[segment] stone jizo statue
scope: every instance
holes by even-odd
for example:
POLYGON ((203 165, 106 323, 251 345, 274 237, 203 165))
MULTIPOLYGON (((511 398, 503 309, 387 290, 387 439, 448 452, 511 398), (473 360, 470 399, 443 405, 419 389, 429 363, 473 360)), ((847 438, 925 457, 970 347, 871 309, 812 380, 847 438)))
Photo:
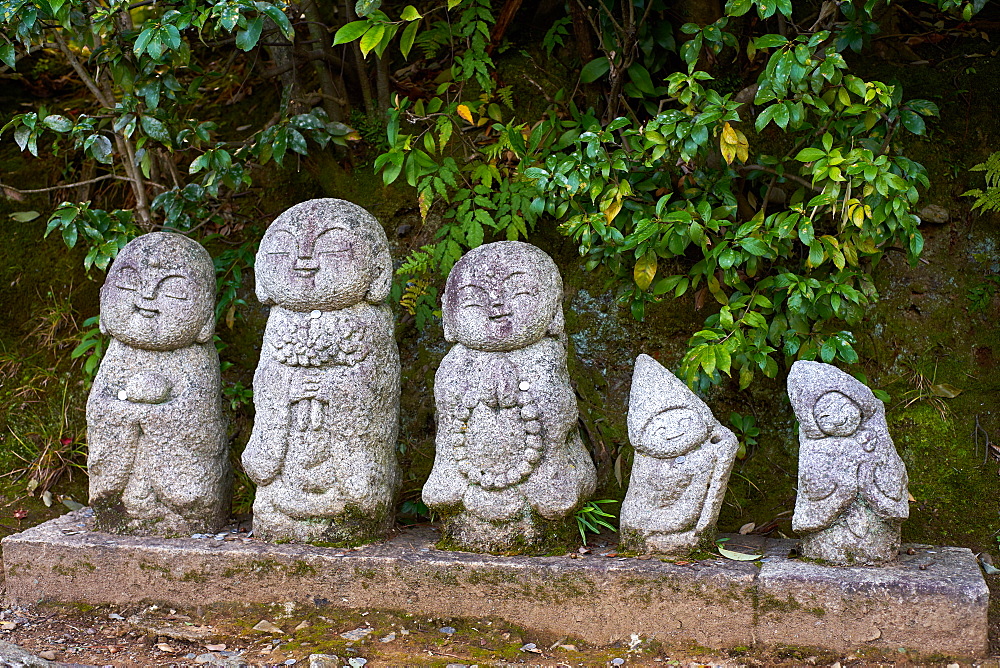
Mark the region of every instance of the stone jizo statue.
POLYGON ((714 539, 716 523, 738 447, 736 436, 715 418, 709 408, 682 382, 650 356, 641 354, 636 360, 631 390, 627 423, 630 440, 635 452, 629 487, 621 509, 620 526, 622 545, 625 549, 641 552, 682 554, 714 539))
POLYGON ((398 350, 394 340, 392 314, 386 303, 393 272, 385 232, 376 219, 361 207, 339 199, 317 199, 294 206, 277 218, 264 235, 255 261, 258 300, 271 307, 254 384, 255 423, 242 459, 245 470, 258 487, 254 507, 254 533, 263 539, 352 544, 381 539, 392 525, 395 494, 400 478, 395 452, 399 418, 400 370, 398 350))
POLYGON ((794 363, 788 378, 788 394, 800 425, 798 489, 792 528, 802 534, 801 555, 837 564, 881 564, 895 559, 898 553, 901 521, 908 517, 908 480, 906 470, 888 433, 883 404, 863 383, 833 366, 819 362, 799 361, 794 363))
POLYGON ((130 534, 172 536, 215 531, 228 521, 231 476, 221 398, 220 368, 214 341, 215 272, 208 252, 194 241, 175 233, 155 232, 135 238, 118 253, 101 290, 100 328, 112 338, 102 360, 87 402, 90 496, 98 529, 130 534))
POLYGON ((568 377, 562 303, 562 280, 554 261, 540 249, 522 242, 497 242, 478 247, 462 257, 449 274, 443 299, 444 334, 447 341, 454 344, 442 362, 434 380, 437 415, 436 455, 433 470, 422 491, 425 503, 444 517, 444 534, 456 547, 478 551, 527 551, 564 530, 567 517, 595 490, 595 468, 579 436, 577 402, 568 377))

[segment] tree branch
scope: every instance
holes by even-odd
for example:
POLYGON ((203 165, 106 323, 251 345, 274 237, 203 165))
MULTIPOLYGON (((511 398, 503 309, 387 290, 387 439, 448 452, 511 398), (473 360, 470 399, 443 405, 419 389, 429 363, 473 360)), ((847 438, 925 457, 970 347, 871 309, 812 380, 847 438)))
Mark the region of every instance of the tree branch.
POLYGON ((97 99, 100 104, 106 108, 114 108, 114 104, 105 96, 95 81, 85 69, 69 48, 60 31, 55 31, 54 35, 56 43, 80 78, 88 89, 97 99))
POLYGON ((823 189, 816 186, 809 181, 802 177, 797 175, 788 173, 780 174, 774 169, 763 165, 753 164, 744 165, 739 168, 739 172, 757 171, 761 171, 781 177, 798 183, 817 192, 823 192, 823 189))
POLYGON ((113 174, 106 174, 95 178, 77 182, 49 187, 36 189, 20 189, 1 183, 0 184, 0 189, 9 190, 21 194, 33 194, 49 192, 91 184, 110 179, 114 179, 126 181, 131 181, 129 178, 113 174))

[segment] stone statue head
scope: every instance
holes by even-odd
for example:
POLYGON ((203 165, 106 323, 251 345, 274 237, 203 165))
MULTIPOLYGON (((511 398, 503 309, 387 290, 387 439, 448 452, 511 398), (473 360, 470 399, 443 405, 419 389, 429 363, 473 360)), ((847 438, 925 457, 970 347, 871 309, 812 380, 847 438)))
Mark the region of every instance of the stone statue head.
POLYGON ((819 362, 799 360, 794 363, 788 377, 788 392, 791 403, 802 429, 807 436, 814 439, 828 436, 845 437, 853 434, 874 417, 884 413, 884 406, 866 385, 834 366, 819 362))
POLYGON ((340 199, 315 199, 293 206, 281 214, 268 229, 262 240, 256 258, 255 272, 258 298, 264 305, 278 305, 293 311, 338 310, 365 301, 376 305, 384 302, 390 290, 393 271, 386 235, 378 221, 362 207, 340 199))
POLYGON ((729 431, 715 419, 708 406, 695 395, 686 385, 649 355, 639 355, 635 363, 627 421, 630 442, 637 451, 652 457, 665 458, 677 457, 695 449, 708 440, 717 443, 729 431))
POLYGON ((503 241, 484 245, 467 252, 453 267, 448 277, 442 304, 445 339, 449 342, 458 342, 470 348, 488 352, 511 351, 536 343, 546 336, 563 335, 562 282, 558 267, 546 253, 534 246, 523 242, 503 241))
POLYGON ((853 434, 861 424, 862 416, 860 407, 853 401, 845 395, 838 391, 831 391, 822 395, 817 401, 813 409, 814 417, 818 429, 828 435, 841 437, 853 434))
POLYGON ((133 239, 120 251, 112 265, 100 293, 100 330, 134 348, 165 351, 186 347, 195 342, 206 343, 211 341, 214 333, 215 273, 211 257, 200 244, 180 234, 165 232, 153 232, 133 239))

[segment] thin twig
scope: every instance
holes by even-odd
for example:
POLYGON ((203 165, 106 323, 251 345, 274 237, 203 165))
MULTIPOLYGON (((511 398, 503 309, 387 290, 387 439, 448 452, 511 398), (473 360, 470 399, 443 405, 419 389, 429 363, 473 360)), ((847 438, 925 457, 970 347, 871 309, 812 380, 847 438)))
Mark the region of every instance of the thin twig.
POLYGON ((809 181, 800 176, 793 174, 779 174, 775 169, 762 165, 752 164, 740 166, 740 172, 755 171, 761 171, 779 176, 780 177, 794 181, 803 185, 817 192, 823 192, 822 188, 817 187, 809 181))
POLYGON ((130 178, 112 174, 107 174, 95 178, 78 182, 37 189, 20 189, 4 184, 0 183, 0 188, 12 191, 21 194, 31 194, 49 192, 57 190, 71 188, 94 183, 109 179, 114 179, 130 181, 130 178))

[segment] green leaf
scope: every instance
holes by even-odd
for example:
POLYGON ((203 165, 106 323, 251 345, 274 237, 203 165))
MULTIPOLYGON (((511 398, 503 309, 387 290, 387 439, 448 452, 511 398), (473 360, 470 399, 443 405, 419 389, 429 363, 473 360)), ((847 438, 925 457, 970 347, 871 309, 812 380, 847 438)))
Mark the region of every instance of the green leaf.
POLYGON ((57 132, 65 133, 71 131, 73 127, 73 124, 71 120, 61 115, 48 115, 42 122, 45 126, 57 132))
POLYGON ((828 155, 823 151, 817 148, 810 148, 803 148, 795 157, 795 160, 803 162, 812 162, 828 155))
POLYGON ((281 9, 272 4, 258 1, 254 3, 256 7, 272 20, 278 26, 285 38, 290 41, 294 41, 294 30, 288 18, 281 9))
POLYGON ((405 27, 400 39, 400 50, 405 59, 410 51, 414 42, 418 27, 420 23, 419 21, 414 21, 405 27))
POLYGON ((771 250, 768 245, 764 243, 761 239, 751 237, 743 239, 739 242, 742 247, 753 255, 765 257, 770 255, 771 250))
POLYGON ((40 213, 36 211, 22 211, 20 212, 16 212, 9 214, 10 218, 18 222, 29 222, 39 217, 40 213))
POLYGON ((822 244, 820 241, 813 239, 809 245, 810 250, 808 258, 809 266, 816 267, 823 263, 824 257, 824 252, 822 244))
POLYGON ((939 109, 937 105, 931 101, 919 99, 908 100, 906 107, 907 106, 914 111, 924 116, 939 116, 939 109))
POLYGON ((403 10, 401 14, 401 19, 405 21, 414 21, 423 17, 413 5, 407 5, 403 10))
POLYGON ((761 132, 766 125, 773 119, 775 112, 780 106, 778 103, 767 107, 759 114, 755 122, 755 126, 757 133, 761 132))
POLYGON ((357 0, 355 7, 355 11, 359 17, 363 17, 380 8, 383 0, 357 0))
POLYGON ((832 362, 835 358, 837 352, 835 339, 831 336, 823 342, 820 349, 820 356, 823 362, 828 363, 832 362))
POLYGON ((90 150, 92 157, 100 162, 107 164, 111 162, 112 146, 111 140, 102 135, 93 135, 88 140, 90 150))
POLYGON ((640 91, 649 95, 655 95, 655 90, 649 72, 640 63, 635 63, 628 68, 628 73, 632 82, 640 91))
POLYGON ((71 223, 62 228, 62 235, 64 242, 69 248, 73 248, 76 244, 78 239, 78 230, 76 225, 71 223))
POLYGON ((907 109, 902 109, 900 112, 900 119, 903 125, 911 132, 918 135, 922 135, 925 134, 925 123, 922 117, 915 112, 907 109))
POLYGON ((589 62, 581 69, 580 78, 580 83, 590 83, 602 77, 610 71, 610 61, 605 57, 599 57, 589 62))
POLYGON ((0 62, 2 62, 14 71, 16 63, 15 52, 13 44, 4 44, 0 45, 0 62))
POLYGON ((774 48, 786 44, 788 41, 786 37, 778 34, 768 34, 755 39, 754 43, 757 49, 774 48))
POLYGON ((143 53, 147 48, 150 41, 153 37, 156 31, 156 28, 151 26, 146 28, 141 32, 134 45, 133 50, 136 57, 141 57, 143 53))
POLYGON ((789 109, 786 103, 781 103, 773 106, 775 110, 773 114, 774 120, 777 125, 783 129, 785 129, 789 121, 790 117, 789 109))
POLYGON ((238 31, 236 38, 236 46, 240 49, 246 52, 254 48, 259 40, 262 31, 263 23, 263 18, 259 16, 248 22, 247 29, 238 31))
POLYGON ((140 120, 141 127, 148 136, 164 144, 169 145, 171 140, 169 132, 163 122, 152 116, 143 115, 140 120))
POLYGON ((725 13, 727 16, 738 17, 744 15, 751 9, 752 5, 751 0, 727 0, 725 8, 725 13))
POLYGON ((343 26, 336 32, 333 43, 334 46, 353 41, 365 34, 370 26, 369 21, 360 20, 348 23, 343 26))
POLYGON ((382 38, 385 32, 385 25, 375 25, 367 31, 362 37, 359 44, 363 56, 367 57, 368 53, 378 45, 382 38))

